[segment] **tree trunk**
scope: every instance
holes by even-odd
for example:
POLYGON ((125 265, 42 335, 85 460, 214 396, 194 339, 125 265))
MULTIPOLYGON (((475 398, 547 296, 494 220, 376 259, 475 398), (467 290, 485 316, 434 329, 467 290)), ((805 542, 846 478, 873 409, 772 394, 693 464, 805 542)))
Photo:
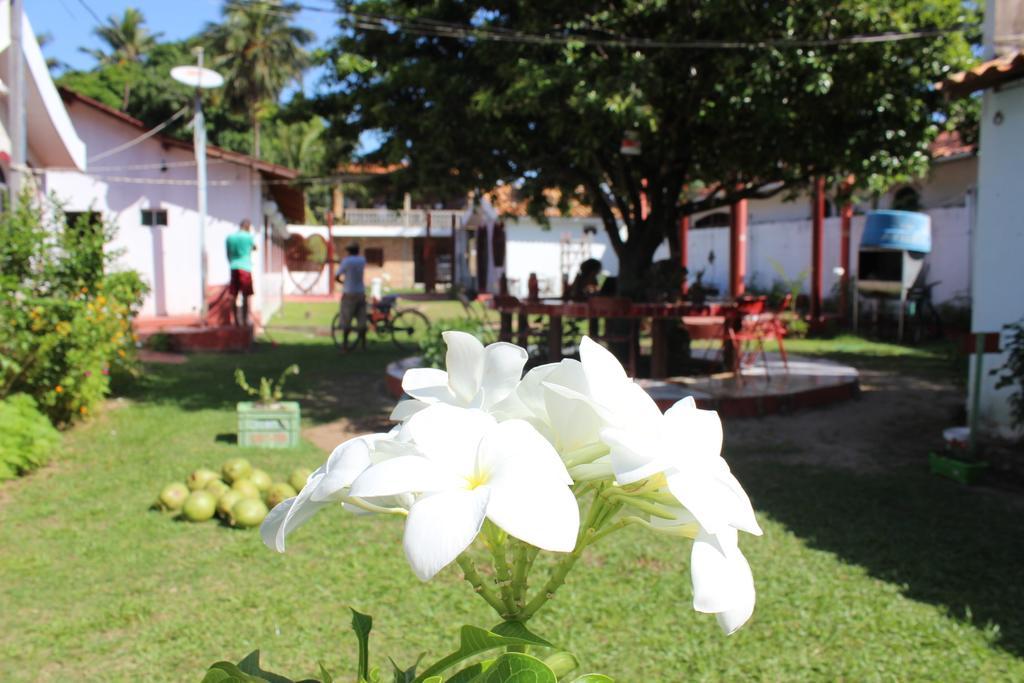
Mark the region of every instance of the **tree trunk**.
POLYGON ((126 81, 123 91, 122 103, 121 110, 127 112, 129 100, 131 89, 131 83, 126 81))
POLYGON ((260 157, 260 123, 256 105, 253 105, 251 109, 252 144, 252 157, 259 159, 260 157))

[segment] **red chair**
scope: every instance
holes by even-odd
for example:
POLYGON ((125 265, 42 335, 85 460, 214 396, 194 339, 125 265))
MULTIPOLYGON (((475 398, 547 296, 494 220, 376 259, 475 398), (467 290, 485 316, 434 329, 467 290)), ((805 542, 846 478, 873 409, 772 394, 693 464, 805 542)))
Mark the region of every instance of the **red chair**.
MULTIPOLYGON (((780 315, 789 308, 793 296, 788 293, 778 307, 770 312, 744 313, 743 308, 738 305, 739 322, 728 325, 728 336, 733 348, 732 369, 738 378, 742 377, 741 369, 745 366, 749 367, 754 365, 759 357, 764 361, 766 374, 768 369, 767 358, 764 345, 766 340, 773 340, 777 343, 785 370, 788 374, 788 360, 783 341, 787 329, 780 315)), ((758 301, 763 312, 765 301, 758 301)), ((751 305, 752 310, 758 306, 751 305)))

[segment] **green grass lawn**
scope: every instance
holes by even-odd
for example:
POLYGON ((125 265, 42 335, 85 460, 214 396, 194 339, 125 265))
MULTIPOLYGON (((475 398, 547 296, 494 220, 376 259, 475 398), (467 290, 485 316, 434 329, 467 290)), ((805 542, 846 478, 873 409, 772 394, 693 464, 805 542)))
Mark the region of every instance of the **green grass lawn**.
MULTIPOLYGON (((437 657, 453 646, 457 624, 493 625, 495 619, 451 568, 426 585, 414 578, 401 553, 401 522, 390 518, 353 516, 340 509, 323 512, 289 539, 289 554, 280 556, 263 547, 257 532, 175 522, 147 509, 163 484, 240 454, 279 476, 295 465, 318 466, 326 455, 308 444, 292 451, 245 450, 230 443, 235 430, 233 369, 242 366, 250 375, 269 374, 294 361, 303 365, 292 392, 301 398, 306 424, 370 415, 372 402, 337 397, 334 388, 362 376, 365 393, 395 352, 388 344, 373 344, 369 353, 338 356, 327 339, 295 333, 279 333, 252 354, 193 356, 182 366, 150 366, 139 380, 121 383, 119 400, 94 421, 69 432, 53 466, 0 487, 0 681, 199 681, 207 664, 261 648, 266 666, 295 676, 312 675, 319 658, 342 680, 351 680, 355 659, 348 627, 350 605, 376 617, 371 654, 382 667, 388 654, 407 666, 424 650, 437 657)), ((759 587, 758 606, 752 621, 733 637, 722 636, 713 618, 693 613, 687 566, 690 545, 630 529, 592 550, 533 624, 535 631, 578 654, 590 669, 604 670, 622 683, 715 680, 975 681, 1024 680, 1024 590, 1020 500, 982 496, 914 469, 872 474, 773 463, 743 449, 726 453, 756 506, 765 537, 741 539, 759 587)), ((792 342, 793 352, 826 354, 881 368, 910 361, 853 337, 826 342, 792 342)), ((280 320, 303 317, 289 306, 280 320)))

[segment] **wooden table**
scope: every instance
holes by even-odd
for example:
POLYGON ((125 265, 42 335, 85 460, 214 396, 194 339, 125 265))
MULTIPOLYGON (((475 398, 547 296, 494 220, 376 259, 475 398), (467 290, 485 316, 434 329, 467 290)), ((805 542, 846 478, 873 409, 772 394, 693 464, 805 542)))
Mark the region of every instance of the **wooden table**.
MULTIPOLYGON (((638 321, 650 318, 652 345, 651 370, 652 379, 668 377, 669 354, 669 321, 682 322, 690 330, 692 318, 702 322, 693 322, 695 332, 700 333, 715 326, 719 330, 723 330, 723 322, 732 309, 728 306, 713 304, 698 307, 689 303, 634 303, 621 313, 613 316, 597 315, 589 304, 581 302, 521 301, 509 298, 496 297, 493 303, 501 318, 500 337, 503 341, 513 341, 512 316, 517 318, 516 338, 519 344, 525 347, 527 342, 529 316, 547 316, 549 320, 547 344, 547 357, 550 362, 558 362, 562 356, 562 318, 593 319, 600 317, 638 321)), ((707 338, 702 335, 693 338, 707 338)))

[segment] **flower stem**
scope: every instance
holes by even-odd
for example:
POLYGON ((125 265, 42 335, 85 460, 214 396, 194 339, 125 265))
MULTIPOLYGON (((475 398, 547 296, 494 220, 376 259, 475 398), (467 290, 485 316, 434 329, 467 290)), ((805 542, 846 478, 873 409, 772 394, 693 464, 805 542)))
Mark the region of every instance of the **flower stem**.
POLYGON ((519 613, 519 620, 525 622, 548 601, 553 598, 557 589, 562 586, 568 573, 581 556, 591 537, 596 531, 597 523, 607 505, 601 494, 603 486, 598 484, 598 489, 593 498, 586 517, 585 521, 581 524, 575 548, 558 562, 540 592, 534 596, 519 613))
POLYGON ((504 533, 488 520, 485 524, 485 533, 494 561, 496 579, 505 608, 502 617, 506 619, 514 618, 518 611, 513 598, 513 582, 506 552, 506 538, 504 533))
POLYGON ((344 504, 359 508, 369 512, 387 514, 406 516, 408 515, 408 511, 402 508, 395 508, 378 506, 358 498, 346 496, 341 499, 344 504))
POLYGON ((496 595, 492 589, 487 586, 483 578, 479 573, 472 559, 463 554, 458 557, 457 561, 464 574, 464 578, 469 582, 477 593, 498 613, 501 618, 506 618, 506 612, 505 607, 500 598, 496 595))
POLYGON ((656 517, 668 520, 676 519, 676 514, 657 504, 638 497, 614 493, 607 496, 610 501, 628 506, 656 517))
POLYGON ((567 468, 582 464, 588 464, 610 452, 609 447, 601 443, 596 443, 573 451, 563 454, 562 458, 567 468))

